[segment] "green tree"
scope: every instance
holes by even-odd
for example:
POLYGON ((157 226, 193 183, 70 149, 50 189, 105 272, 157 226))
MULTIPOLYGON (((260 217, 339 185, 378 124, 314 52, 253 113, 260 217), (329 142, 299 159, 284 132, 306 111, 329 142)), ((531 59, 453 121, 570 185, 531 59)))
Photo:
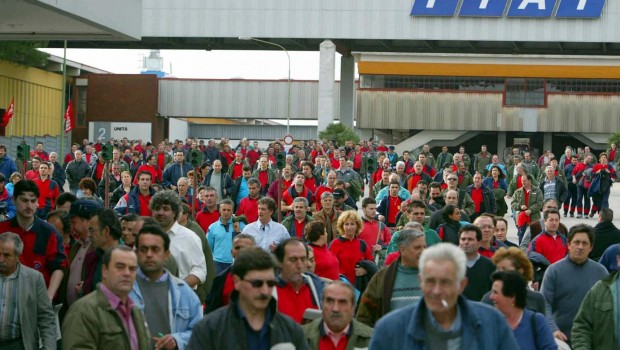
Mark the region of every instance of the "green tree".
POLYGON ((39 68, 45 66, 47 63, 48 54, 37 50, 37 48, 43 48, 47 47, 47 41, 0 41, 0 60, 4 60, 20 64, 39 68))
POLYGON ((616 145, 620 145, 620 132, 617 132, 617 133, 610 135, 608 139, 608 146, 610 147, 612 143, 615 143, 616 145))
POLYGON ((338 123, 332 123, 327 126, 325 130, 319 133, 320 139, 333 140, 335 141, 337 145, 344 145, 345 141, 353 141, 354 143, 358 143, 360 139, 359 137, 352 128, 349 128, 342 124, 338 123))

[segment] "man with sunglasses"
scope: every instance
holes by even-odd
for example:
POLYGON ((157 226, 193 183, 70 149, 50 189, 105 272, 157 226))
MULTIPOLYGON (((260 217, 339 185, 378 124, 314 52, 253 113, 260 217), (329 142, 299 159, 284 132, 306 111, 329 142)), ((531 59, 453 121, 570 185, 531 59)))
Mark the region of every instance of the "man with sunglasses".
POLYGON ((239 348, 270 349, 279 344, 291 346, 297 349, 308 349, 300 326, 289 317, 280 313, 276 309, 276 303, 272 296, 273 289, 277 283, 275 273, 276 263, 272 255, 261 248, 254 247, 245 249, 238 255, 231 269, 235 291, 231 293, 231 304, 221 308, 205 316, 194 328, 187 349, 234 349, 239 348))

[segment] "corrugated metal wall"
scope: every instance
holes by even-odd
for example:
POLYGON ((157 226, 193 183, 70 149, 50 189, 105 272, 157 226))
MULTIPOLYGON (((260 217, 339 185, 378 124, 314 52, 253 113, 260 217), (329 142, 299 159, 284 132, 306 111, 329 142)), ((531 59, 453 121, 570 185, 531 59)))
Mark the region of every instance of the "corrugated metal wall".
POLYGON ((62 109, 62 75, 48 72, 39 69, 18 65, 3 61, 0 64, 0 107, 6 110, 14 97, 15 102, 14 115, 6 129, 6 136, 41 135, 59 135, 61 127, 62 109))
POLYGON ((143 0, 142 37, 209 37, 318 38, 339 39, 343 38, 360 39, 429 40, 525 41, 600 42, 620 42, 620 0, 607 0, 600 19, 481 18, 449 17, 410 17, 413 0, 318 0, 310 1, 288 0, 174 0, 143 0))
POLYGON ((594 95, 569 95, 549 94, 547 108, 502 108, 502 93, 447 93, 358 90, 357 101, 357 119, 359 128, 455 130, 504 131, 574 132, 610 133, 620 129, 620 96, 594 95))
MULTIPOLYGON (((250 140, 273 140, 277 138, 283 139, 286 134, 286 126, 256 125, 257 126, 239 125, 217 125, 189 124, 189 137, 195 137, 203 139, 207 139, 211 138, 218 139, 222 137, 226 137, 230 139, 238 139, 247 138, 250 140)), ((308 140, 317 138, 317 126, 290 126, 290 133, 295 140, 308 140)))
MULTIPOLYGON (((261 119, 286 119, 288 111, 288 82, 284 80, 275 81, 235 80, 202 80, 160 79, 159 84, 159 113, 164 116, 175 117, 205 117, 238 119, 242 118, 261 119)), ((305 119, 316 120, 318 113, 318 81, 291 81, 291 119, 305 119)), ((334 119, 339 119, 339 92, 340 84, 336 81, 334 89, 334 119)))

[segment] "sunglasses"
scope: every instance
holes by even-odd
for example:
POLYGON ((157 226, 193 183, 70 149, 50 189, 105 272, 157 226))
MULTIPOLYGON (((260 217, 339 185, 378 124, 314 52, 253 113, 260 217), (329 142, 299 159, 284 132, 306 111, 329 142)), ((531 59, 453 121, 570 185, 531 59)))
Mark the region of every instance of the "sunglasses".
POLYGON ((454 178, 448 178, 448 181, 455 181, 458 179, 454 178))
POLYGON ((275 286, 277 283, 277 281, 275 280, 267 280, 255 279, 253 280, 242 280, 249 283, 250 283, 253 288, 261 288, 264 284, 268 284, 266 285, 271 288, 275 286))

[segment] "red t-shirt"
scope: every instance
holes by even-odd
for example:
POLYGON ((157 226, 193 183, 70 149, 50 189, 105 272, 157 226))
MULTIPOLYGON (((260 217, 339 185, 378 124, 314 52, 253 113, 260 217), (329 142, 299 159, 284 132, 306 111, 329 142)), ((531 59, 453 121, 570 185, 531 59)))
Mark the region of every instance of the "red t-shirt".
POLYGON ((268 171, 259 171, 258 174, 258 179, 261 184, 261 188, 264 188, 269 185, 268 181, 268 171))
POLYGON ((151 211, 149 205, 150 200, 152 197, 150 194, 146 196, 138 192, 139 206, 139 210, 138 215, 143 216, 151 216, 151 211))
MULTIPOLYGON (((324 334, 326 335, 321 335, 318 346, 318 350, 346 350, 348 343, 348 334, 344 335, 339 338, 336 347, 331 338, 328 334, 324 334)), ((323 327, 322 323, 320 327, 323 327)))
POLYGON ((329 247, 329 249, 338 260, 339 262, 339 270, 351 283, 355 283, 355 266, 359 261, 364 260, 374 261, 374 259, 369 246, 364 243, 366 247, 362 253, 361 248, 361 240, 357 238, 350 240, 341 236, 332 241, 329 247))
POLYGON ((277 286, 278 301, 277 304, 279 312, 289 316, 298 323, 301 323, 303 319, 303 315, 306 309, 317 309, 317 307, 314 303, 312 293, 310 287, 304 283, 297 292, 288 282, 285 286, 277 286))
POLYGON ((471 193, 471 197, 475 205, 475 213, 479 213, 481 209, 481 205, 483 200, 483 193, 482 188, 473 188, 471 193))
POLYGON ((301 239, 303 240, 304 238, 304 230, 306 223, 306 221, 304 220, 298 221, 297 219, 293 219, 294 221, 296 236, 301 239))
POLYGON ((396 223, 396 217, 398 214, 400 210, 400 205, 402 201, 401 197, 396 196, 394 197, 390 196, 388 200, 389 204, 388 211, 388 216, 386 219, 387 224, 390 225, 395 225, 396 223))
POLYGON ((332 280, 339 280, 339 268, 338 259, 328 250, 326 245, 320 246, 310 244, 310 246, 313 250, 315 259, 315 269, 314 273, 319 276, 332 280))
POLYGON ((234 163, 232 174, 232 179, 234 180, 243 175, 242 174, 243 163, 234 163))
POLYGON ((205 232, 207 232, 210 225, 218 220, 219 220, 220 216, 219 210, 217 209, 212 212, 208 210, 209 209, 205 206, 196 216, 196 221, 200 226, 203 230, 205 232))
MULTIPOLYGON (((253 199, 248 197, 242 199, 239 203, 236 214, 237 216, 244 215, 248 221, 249 224, 258 220, 258 198, 253 199)), ((218 217, 219 219, 219 214, 218 217)))

